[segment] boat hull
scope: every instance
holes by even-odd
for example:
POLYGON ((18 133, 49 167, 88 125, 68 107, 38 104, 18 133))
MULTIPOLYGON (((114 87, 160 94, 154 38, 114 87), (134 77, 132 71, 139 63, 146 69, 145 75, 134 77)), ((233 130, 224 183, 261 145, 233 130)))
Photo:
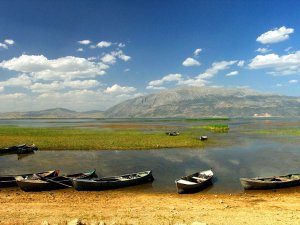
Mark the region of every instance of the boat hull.
POLYGON ((272 178, 240 178, 241 186, 242 184, 243 188, 247 190, 252 189, 262 190, 267 189, 273 189, 286 188, 300 185, 300 175, 298 174, 294 174, 294 175, 280 176, 272 178), (290 177, 294 176, 294 180, 290 177), (295 177, 297 176, 298 178, 295 177))
MULTIPOLYGON (((24 178, 34 175, 32 174, 22 174, 20 175, 10 175, 0 176, 0 188, 11 187, 19 186, 18 185, 16 179, 16 177, 20 177, 24 178)), ((59 171, 57 170, 53 171, 43 172, 36 173, 42 176, 49 177, 53 177, 58 175, 59 171)))
POLYGON ((120 188, 125 187, 137 185, 149 182, 152 182, 154 179, 152 175, 152 171, 147 171, 143 172, 140 172, 136 173, 117 176, 98 178, 100 179, 73 179, 73 185, 76 190, 81 191, 98 191, 112 189, 120 188))
POLYGON ((182 193, 195 192, 200 191, 206 188, 211 185, 212 185, 213 174, 212 170, 208 170, 206 171, 199 172, 186 176, 182 177, 179 179, 175 180, 175 182, 177 190, 178 193, 182 193))
POLYGON ((72 179, 79 177, 83 179, 95 177, 97 177, 95 170, 87 173, 74 174, 72 175, 60 176, 54 177, 50 179, 45 178, 37 179, 23 179, 21 178, 16 181, 18 185, 23 191, 30 192, 34 192, 45 191, 61 189, 65 188, 72 187, 73 183, 72 184, 72 179))

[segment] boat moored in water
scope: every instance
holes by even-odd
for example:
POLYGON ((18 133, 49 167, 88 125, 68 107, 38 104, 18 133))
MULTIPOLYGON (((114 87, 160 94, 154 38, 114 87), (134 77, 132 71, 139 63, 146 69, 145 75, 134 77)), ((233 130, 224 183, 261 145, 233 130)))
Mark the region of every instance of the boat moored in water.
POLYGON ((175 182, 178 194, 179 193, 186 192, 190 192, 199 191, 207 187, 212 184, 212 180, 214 175, 212 170, 205 170, 207 171, 197 172, 187 176, 182 177, 179 179, 175 180, 175 182))

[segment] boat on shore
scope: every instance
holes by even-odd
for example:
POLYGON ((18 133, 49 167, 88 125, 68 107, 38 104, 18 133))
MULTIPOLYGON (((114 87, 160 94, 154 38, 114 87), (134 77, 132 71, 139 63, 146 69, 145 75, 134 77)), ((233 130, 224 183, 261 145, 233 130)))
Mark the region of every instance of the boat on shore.
MULTIPOLYGON (((5 175, 1 176, 0 174, 0 188, 5 187, 11 187, 18 186, 16 179, 16 177, 19 177, 25 179, 28 177, 31 177, 35 175, 33 174, 23 174, 19 175, 5 175)), ((48 178, 52 178, 58 175, 59 174, 59 170, 53 170, 51 171, 35 173, 37 175, 41 177, 48 178)))
POLYGON ((76 190, 81 191, 97 191, 125 187, 130 186, 137 185, 149 182, 152 182, 154 179, 152 173, 152 171, 143 171, 141 172, 140 172, 128 174, 116 176, 103 177, 101 178, 83 179, 77 178, 73 179, 73 185, 76 190))
POLYGON ((72 187, 72 180, 76 178, 86 179, 89 178, 97 177, 96 172, 97 171, 93 170, 88 172, 62 176, 50 177, 43 177, 36 174, 30 177, 16 177, 16 181, 19 187, 24 191, 29 192, 33 192, 50 190, 54 190, 59 189, 68 188, 72 187))
POLYGON ((189 192, 194 192, 202 190, 207 187, 211 185, 212 185, 212 180, 214 175, 212 169, 200 172, 197 172, 187 176, 184 176, 176 180, 175 181, 176 186, 177 190, 178 193, 189 192))
POLYGON ((34 144, 30 145, 24 144, 20 144, 22 145, 17 145, 4 148, 0 149, 0 154, 25 154, 32 153, 37 150, 38 150, 37 146, 34 144))
POLYGON ((261 177, 253 178, 240 178, 241 185, 242 185, 244 189, 274 189, 291 187, 300 185, 300 174, 288 174, 290 175, 278 176, 269 177, 259 178, 261 177))

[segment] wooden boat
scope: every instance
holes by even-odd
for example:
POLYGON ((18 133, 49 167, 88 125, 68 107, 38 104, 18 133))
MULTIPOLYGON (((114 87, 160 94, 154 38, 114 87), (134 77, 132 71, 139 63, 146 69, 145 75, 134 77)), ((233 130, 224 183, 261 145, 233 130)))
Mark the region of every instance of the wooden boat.
POLYGON ((0 154, 25 154, 32 153, 37 150, 39 149, 35 146, 35 144, 30 145, 22 144, 21 145, 17 145, 8 147, 1 149, 0 150, 0 154))
POLYGON ((208 186, 212 184, 212 180, 213 176, 214 175, 212 170, 205 170, 207 171, 197 172, 187 176, 182 177, 179 179, 175 180, 175 182, 178 193, 185 192, 192 192, 197 191, 203 189, 208 186))
POLYGON ((198 138, 202 141, 208 140, 208 137, 205 135, 203 135, 198 138))
MULTIPOLYGON (((16 177, 20 177, 24 178, 33 176, 33 174, 23 174, 19 175, 8 175, 0 176, 0 188, 5 187, 9 187, 18 186, 17 182, 16 181, 16 177)), ((54 170, 52 171, 43 172, 35 173, 39 176, 47 178, 51 178, 57 176, 59 174, 59 170, 54 170)))
POLYGON ((291 187, 300 185, 300 174, 289 174, 289 175, 260 178, 259 177, 255 178, 240 178, 240 181, 244 189, 274 189, 291 187))
POLYGON ((83 179, 97 177, 95 170, 93 170, 88 172, 69 175, 52 177, 51 178, 47 177, 42 177, 36 174, 31 177, 23 178, 25 177, 16 177, 16 181, 19 187, 24 191, 42 191, 59 189, 72 187, 72 179, 76 178, 80 178, 83 179))
POLYGON ((124 187, 136 185, 149 182, 152 182, 154 179, 152 175, 152 171, 142 171, 144 172, 140 172, 128 174, 117 176, 104 177, 100 178, 86 179, 79 179, 77 178, 73 179, 73 185, 76 190, 81 191, 93 190, 95 191, 111 189, 124 187))

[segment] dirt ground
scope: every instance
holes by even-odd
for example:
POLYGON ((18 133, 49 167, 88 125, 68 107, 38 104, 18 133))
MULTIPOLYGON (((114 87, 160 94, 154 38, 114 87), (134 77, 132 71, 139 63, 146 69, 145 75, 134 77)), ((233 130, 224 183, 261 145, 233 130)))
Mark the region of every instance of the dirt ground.
POLYGON ((190 194, 135 192, 121 189, 108 191, 92 192, 79 192, 72 189, 67 189, 48 192, 30 193, 23 192, 17 188, 12 188, 8 189, 0 189, 0 225, 15 224, 66 224, 75 219, 79 219, 85 224, 111 224, 118 225, 125 224, 162 225, 184 224, 188 225, 197 222, 209 225, 220 225, 222 224, 235 225, 241 224, 245 225, 274 224, 278 225, 283 224, 300 224, 300 188, 286 190, 268 191, 260 192, 254 191, 235 194, 214 194, 202 193, 190 194))

